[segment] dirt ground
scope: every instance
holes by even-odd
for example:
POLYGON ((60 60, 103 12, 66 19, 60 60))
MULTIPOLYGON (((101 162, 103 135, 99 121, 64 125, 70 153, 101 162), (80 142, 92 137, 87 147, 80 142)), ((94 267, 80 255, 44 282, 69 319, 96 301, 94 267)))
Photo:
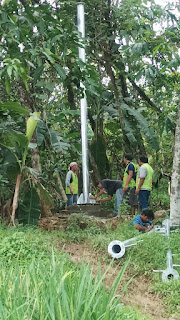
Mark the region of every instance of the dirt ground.
MULTIPOLYGON (((148 278, 144 277, 142 280, 142 277, 134 277, 128 287, 127 293, 126 291, 123 296, 122 301, 125 305, 131 306, 139 310, 143 314, 149 315, 152 319, 165 320, 178 320, 177 318, 167 317, 161 300, 159 296, 154 294, 150 288, 148 278)), ((107 264, 102 262, 102 258, 98 257, 97 253, 85 243, 66 243, 63 245, 58 245, 59 250, 62 250, 67 253, 71 256, 71 260, 75 263, 79 263, 83 260, 87 263, 91 263, 93 270, 93 274, 96 275, 98 268, 98 263, 101 262, 101 267, 102 273, 108 268, 107 264)), ((115 277, 116 277, 119 270, 115 271, 115 269, 112 265, 105 276, 105 283, 108 290, 110 288, 115 277)), ((117 294, 121 294, 123 286, 122 282, 117 290, 117 294)), ((125 283, 129 280, 127 274, 124 274, 123 278, 125 283)))

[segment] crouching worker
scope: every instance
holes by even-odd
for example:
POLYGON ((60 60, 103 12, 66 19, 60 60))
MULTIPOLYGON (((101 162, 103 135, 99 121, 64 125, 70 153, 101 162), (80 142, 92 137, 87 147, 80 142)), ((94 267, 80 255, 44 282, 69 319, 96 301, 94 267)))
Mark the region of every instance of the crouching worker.
POLYGON ((135 228, 139 230, 141 232, 146 232, 150 231, 153 227, 153 223, 149 220, 153 220, 154 219, 154 215, 152 211, 153 210, 148 209, 144 209, 146 210, 143 210, 141 215, 137 215, 132 221, 135 228))
POLYGON ((91 195, 90 198, 93 199, 97 200, 97 202, 98 202, 110 201, 115 193, 116 197, 115 200, 114 213, 114 217, 116 217, 117 216, 119 207, 121 203, 122 197, 122 181, 120 180, 113 180, 105 179, 97 182, 96 185, 100 190, 100 192, 95 196, 91 195), (96 199, 99 197, 107 191, 108 197, 102 199, 96 199))

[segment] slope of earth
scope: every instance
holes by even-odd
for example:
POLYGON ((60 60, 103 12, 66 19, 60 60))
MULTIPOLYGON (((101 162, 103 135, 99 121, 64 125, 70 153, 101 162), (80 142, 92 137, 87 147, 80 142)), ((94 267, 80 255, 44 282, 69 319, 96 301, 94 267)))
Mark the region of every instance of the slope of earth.
MULTIPOLYGON (((150 316, 151 319, 158 320, 178 320, 177 318, 169 317, 165 316, 165 311, 161 300, 159 296, 152 292, 150 285, 149 279, 145 277, 138 276, 133 278, 130 283, 122 298, 122 302, 126 305, 134 307, 135 309, 139 309, 141 313, 150 316)), ((58 249, 63 251, 67 253, 71 256, 71 260, 75 263, 79 263, 83 260, 88 264, 90 263, 93 269, 94 276, 98 271, 100 266, 102 274, 106 271, 109 266, 103 262, 101 257, 86 243, 74 243, 66 243, 63 245, 57 244, 58 249)), ((117 275, 119 270, 115 267, 112 264, 105 276, 105 282, 107 289, 110 289, 113 281, 117 275)), ((121 294, 123 289, 125 285, 129 279, 128 274, 125 273, 123 277, 123 281, 118 288, 117 294, 121 294)))

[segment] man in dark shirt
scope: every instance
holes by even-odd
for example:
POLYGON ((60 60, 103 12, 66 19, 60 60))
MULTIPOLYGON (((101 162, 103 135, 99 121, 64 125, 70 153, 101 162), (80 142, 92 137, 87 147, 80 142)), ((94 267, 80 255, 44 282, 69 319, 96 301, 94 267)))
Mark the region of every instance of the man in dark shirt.
POLYGON ((119 207, 121 203, 122 197, 122 181, 120 180, 113 180, 105 179, 97 182, 97 186, 100 190, 100 192, 95 196, 91 195, 90 198, 96 200, 96 198, 98 203, 99 202, 110 201, 113 195, 116 194, 114 212, 114 217, 116 217, 117 216, 119 207), (100 199, 97 199, 99 197, 107 191, 108 197, 100 199))

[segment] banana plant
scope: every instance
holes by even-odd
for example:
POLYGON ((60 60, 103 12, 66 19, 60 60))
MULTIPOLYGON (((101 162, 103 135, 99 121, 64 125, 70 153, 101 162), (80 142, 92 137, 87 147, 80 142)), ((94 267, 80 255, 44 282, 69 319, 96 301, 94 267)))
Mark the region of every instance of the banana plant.
POLYGON ((11 153, 12 152, 17 161, 19 168, 19 172, 17 176, 15 190, 13 199, 12 210, 12 217, 11 215, 12 222, 14 225, 15 217, 15 213, 18 205, 19 193, 20 185, 23 171, 26 167, 26 161, 28 150, 35 146, 30 143, 33 134, 37 125, 38 120, 39 122, 40 113, 36 112, 32 113, 32 114, 25 108, 16 103, 10 102, 11 103, 0 104, 0 110, 9 110, 9 111, 25 115, 30 115, 27 120, 26 127, 26 133, 24 134, 21 132, 5 128, 3 129, 1 125, 2 133, 2 140, 1 145, 8 149, 11 153), (19 148, 21 152, 19 157, 19 148))

